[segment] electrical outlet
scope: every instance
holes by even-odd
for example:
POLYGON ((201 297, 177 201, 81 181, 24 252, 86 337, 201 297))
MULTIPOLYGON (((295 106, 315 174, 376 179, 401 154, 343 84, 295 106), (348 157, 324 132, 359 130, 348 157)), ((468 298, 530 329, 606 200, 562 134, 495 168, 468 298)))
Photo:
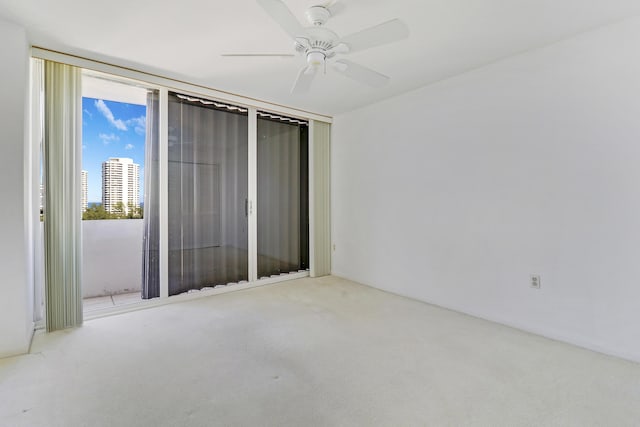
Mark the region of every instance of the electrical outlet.
POLYGON ((334 244, 332 246, 334 252, 336 249, 336 245, 334 244))
POLYGON ((537 289, 540 289, 541 285, 540 275, 531 275, 530 278, 530 287, 537 289))

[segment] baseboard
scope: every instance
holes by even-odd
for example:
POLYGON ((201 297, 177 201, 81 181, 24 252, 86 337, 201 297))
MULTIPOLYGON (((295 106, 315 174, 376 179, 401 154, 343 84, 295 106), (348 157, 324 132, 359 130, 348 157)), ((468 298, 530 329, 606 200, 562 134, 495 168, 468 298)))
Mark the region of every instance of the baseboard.
POLYGON ((10 358, 27 354, 30 352, 31 346, 35 332, 35 323, 31 322, 29 327, 29 331, 25 337, 25 341, 23 345, 18 348, 4 352, 0 353, 0 359, 10 358))
POLYGON ((635 354, 604 347, 596 343, 586 339, 581 339, 574 337, 535 328, 523 323, 493 315, 489 315, 462 307, 449 304, 442 304, 437 301, 420 299, 413 296, 381 288, 371 285, 363 283, 351 278, 347 275, 336 272, 331 272, 333 276, 338 277, 384 292, 428 304, 437 307, 483 320, 488 321, 519 330, 528 333, 588 350, 636 363, 640 363, 640 354, 635 354))

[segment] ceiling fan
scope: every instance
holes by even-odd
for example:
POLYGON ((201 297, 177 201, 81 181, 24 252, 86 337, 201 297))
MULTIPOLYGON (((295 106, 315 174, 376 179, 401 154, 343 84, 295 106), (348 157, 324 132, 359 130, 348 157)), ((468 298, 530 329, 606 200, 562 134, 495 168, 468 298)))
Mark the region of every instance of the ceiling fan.
MULTIPOLYGON (((305 16, 311 25, 307 27, 303 27, 284 3, 280 0, 256 0, 259 5, 281 26, 283 30, 293 38, 296 54, 306 57, 307 65, 301 69, 291 90, 292 93, 303 93, 308 91, 315 76, 320 69, 326 72, 326 66, 329 61, 333 69, 344 76, 364 83, 374 87, 381 87, 388 83, 390 78, 366 67, 345 59, 336 59, 337 55, 342 55, 367 49, 400 40, 408 37, 409 31, 406 25, 397 18, 341 38, 332 30, 324 26, 328 20, 339 8, 335 0, 325 4, 313 6, 306 10, 305 16)), ((223 56, 263 56, 267 57, 284 56, 295 56, 291 54, 266 54, 223 54, 223 56)))

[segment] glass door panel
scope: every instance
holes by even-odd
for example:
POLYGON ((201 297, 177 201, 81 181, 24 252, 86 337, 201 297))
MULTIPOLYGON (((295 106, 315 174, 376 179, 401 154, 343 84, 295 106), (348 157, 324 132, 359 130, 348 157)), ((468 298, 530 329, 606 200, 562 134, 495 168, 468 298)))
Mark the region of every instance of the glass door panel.
POLYGON ((308 125, 301 123, 293 123, 274 118, 258 117, 257 126, 257 264, 258 279, 308 269, 309 263, 308 177, 308 125))
POLYGON ((169 134, 168 161, 168 200, 169 296, 192 290, 248 280, 248 225, 246 208, 248 181, 248 120, 246 111, 231 106, 177 94, 170 94, 168 112, 169 134))

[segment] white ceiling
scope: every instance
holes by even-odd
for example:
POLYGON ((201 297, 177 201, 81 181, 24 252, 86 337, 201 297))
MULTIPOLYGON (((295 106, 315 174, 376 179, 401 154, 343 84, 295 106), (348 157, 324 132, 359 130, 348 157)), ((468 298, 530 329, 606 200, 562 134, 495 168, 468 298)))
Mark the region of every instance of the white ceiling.
MULTIPOLYGON (((323 114, 336 115, 464 72, 512 55, 551 43, 640 13, 640 0, 342 0, 341 11, 330 19, 327 26, 343 36, 394 18, 401 18, 409 27, 411 34, 407 40, 348 55, 349 59, 392 77, 390 84, 382 89, 373 89, 328 70, 326 75, 317 76, 309 94, 293 95, 289 92, 298 71, 304 64, 304 58, 238 58, 220 57, 222 53, 245 52, 292 52, 292 43, 283 30, 252 0, 113 0, 96 2, 83 0, 0 0, 0 15, 26 27, 32 44, 151 71, 243 95, 323 114)), ((319 2, 308 0, 283 0, 305 26, 304 13, 306 8, 319 2)))

